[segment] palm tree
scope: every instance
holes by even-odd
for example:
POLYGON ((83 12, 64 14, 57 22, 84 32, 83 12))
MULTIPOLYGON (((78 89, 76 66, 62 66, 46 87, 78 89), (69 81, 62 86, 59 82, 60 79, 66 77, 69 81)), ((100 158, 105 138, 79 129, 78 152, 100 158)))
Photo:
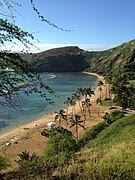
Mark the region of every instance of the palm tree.
POLYGON ((84 96, 85 102, 88 94, 87 88, 83 88, 82 91, 82 95, 84 96))
POLYGON ((92 95, 95 95, 94 91, 91 90, 91 87, 87 89, 87 94, 89 98, 86 99, 86 104, 89 114, 89 116, 91 116, 91 112, 90 108, 92 104, 90 103, 90 99, 92 95))
POLYGON ((67 108, 66 114, 68 117, 68 109, 70 105, 70 98, 68 96, 68 99, 63 103, 66 104, 67 108))
POLYGON ((72 117, 75 113, 76 114, 75 106, 76 104, 76 98, 77 97, 73 96, 72 97, 70 100, 70 106, 72 106, 72 117))
POLYGON ((102 96, 103 99, 102 94, 102 86, 105 84, 100 80, 98 83, 100 94, 100 98, 99 96, 100 100, 102 96))
POLYGON ((106 80, 105 82, 105 99, 107 99, 108 95, 108 84, 106 80))
POLYGON ((84 101, 82 101, 83 111, 84 112, 86 112, 86 107, 90 113, 90 104, 91 106, 90 99, 92 94, 94 94, 94 91, 91 90, 91 86, 90 88, 84 88, 81 90, 82 94, 84 97, 84 101))
POLYGON ((106 86, 107 86, 106 89, 106 99, 107 97, 107 91, 108 91, 108 98, 111 99, 111 87, 112 79, 111 75, 107 75, 105 76, 106 86), (107 90, 107 89, 108 89, 108 90, 107 90))
POLYGON ((100 95, 100 97, 98 98, 102 99, 103 98, 102 93, 102 87, 99 87, 100 95))
POLYGON ((89 96, 89 100, 93 94, 94 95, 95 95, 94 91, 91 90, 91 87, 87 89, 87 95, 89 96))
POLYGON ((81 121, 81 116, 76 114, 75 114, 74 118, 71 119, 71 123, 72 123, 70 127, 71 128, 75 126, 76 134, 76 138, 78 141, 79 135, 78 128, 79 126, 85 129, 83 125, 81 124, 83 121, 82 119, 81 121))
POLYGON ((90 99, 87 98, 86 101, 86 106, 88 110, 89 114, 90 118, 91 116, 91 112, 90 108, 92 104, 90 103, 90 99))
POLYGON ((102 102, 100 98, 97 98, 96 103, 99 104, 98 113, 98 117, 100 113, 100 109, 101 103, 102 102))
POLYGON ((86 119, 87 113, 87 109, 90 117, 91 117, 91 112, 90 108, 91 106, 90 99, 87 98, 86 101, 82 101, 83 114, 84 118, 84 128, 85 126, 86 119))
POLYGON ((98 85, 99 86, 103 86, 104 84, 102 80, 99 80, 98 85))
POLYGON ((85 128, 86 116, 86 101, 82 101, 81 104, 82 102, 82 110, 84 118, 84 126, 85 128))
POLYGON ((58 126, 62 125, 61 124, 62 119, 63 120, 67 120, 66 121, 68 125, 67 116, 66 114, 65 116, 65 111, 64 110, 60 110, 59 113, 58 111, 55 117, 55 121, 59 120, 58 121, 58 126))
POLYGON ((75 93, 78 101, 79 101, 79 105, 81 113, 82 115, 82 112, 83 114, 81 105, 82 93, 82 88, 78 88, 75 93))

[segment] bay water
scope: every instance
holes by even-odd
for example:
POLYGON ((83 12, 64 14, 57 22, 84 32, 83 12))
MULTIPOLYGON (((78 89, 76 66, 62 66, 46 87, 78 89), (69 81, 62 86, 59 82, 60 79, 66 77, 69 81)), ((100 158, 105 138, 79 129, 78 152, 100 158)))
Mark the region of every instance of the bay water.
POLYGON ((57 96, 55 98, 53 95, 49 95, 49 97, 55 103, 52 105, 50 104, 45 100, 38 95, 37 94, 33 94, 29 96, 23 95, 21 97, 19 101, 19 108, 15 109, 9 105, 4 106, 0 106, 0 134, 2 134, 9 130, 14 128, 17 126, 23 125, 33 121, 45 115, 52 113, 61 109, 65 108, 64 102, 66 101, 68 97, 71 97, 74 92, 75 92, 77 88, 91 87, 92 91, 96 88, 98 80, 96 76, 90 75, 83 73, 42 73, 41 76, 43 81, 47 84, 56 92, 57 96))

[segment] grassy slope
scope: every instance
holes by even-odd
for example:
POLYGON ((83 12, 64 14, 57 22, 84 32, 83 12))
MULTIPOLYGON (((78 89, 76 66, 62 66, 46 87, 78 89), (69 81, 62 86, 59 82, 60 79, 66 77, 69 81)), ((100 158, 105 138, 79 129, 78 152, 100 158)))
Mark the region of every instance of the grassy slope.
POLYGON ((51 71, 58 71, 56 72, 63 71, 83 71, 85 70, 93 72, 101 73, 104 75, 112 74, 116 75, 119 71, 130 72, 135 72, 135 40, 133 40, 128 42, 114 48, 108 50, 97 52, 90 52, 82 50, 77 47, 66 47, 53 49, 32 55, 33 56, 27 55, 23 57, 28 61, 29 61, 32 66, 32 68, 38 72, 51 71))
POLYGON ((115 75, 116 74, 120 71, 126 71, 124 72, 130 71, 135 72, 135 40, 133 40, 116 47, 109 50, 98 52, 85 52, 87 63, 88 61, 89 66, 87 70, 101 73, 104 75, 110 74, 111 73, 115 75))
POLYGON ((121 142, 130 141, 135 140, 135 115, 130 115, 132 116, 129 116, 122 118, 115 122, 103 131, 98 135, 97 139, 94 140, 88 144, 88 147, 97 147, 99 148, 114 145, 121 142))
POLYGON ((65 168, 62 173, 63 177, 66 179, 72 179, 70 178, 79 179, 101 179, 99 180, 106 179, 131 179, 135 179, 135 115, 131 115, 124 118, 118 120, 104 130, 100 133, 99 134, 96 139, 89 141, 89 142, 81 151, 77 153, 75 159, 71 161, 71 163, 67 166, 65 168))

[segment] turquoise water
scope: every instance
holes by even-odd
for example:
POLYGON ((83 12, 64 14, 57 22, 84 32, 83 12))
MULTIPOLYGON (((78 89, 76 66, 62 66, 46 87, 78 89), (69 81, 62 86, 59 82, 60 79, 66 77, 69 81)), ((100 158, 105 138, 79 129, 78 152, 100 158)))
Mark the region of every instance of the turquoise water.
POLYGON ((65 102, 69 96, 70 98, 72 94, 76 89, 80 87, 90 87, 91 85, 92 90, 94 90, 97 84, 97 77, 81 73, 42 73, 41 76, 45 83, 49 85, 58 95, 58 97, 54 97, 49 95, 52 100, 54 101, 54 105, 51 105, 46 101, 38 95, 34 94, 29 96, 20 95, 22 96, 20 100, 19 99, 19 104, 20 110, 9 106, 0 106, 0 133, 3 133, 17 126, 24 124, 26 124, 37 119, 42 116, 59 110, 60 109, 65 107, 64 104, 64 100, 65 102))

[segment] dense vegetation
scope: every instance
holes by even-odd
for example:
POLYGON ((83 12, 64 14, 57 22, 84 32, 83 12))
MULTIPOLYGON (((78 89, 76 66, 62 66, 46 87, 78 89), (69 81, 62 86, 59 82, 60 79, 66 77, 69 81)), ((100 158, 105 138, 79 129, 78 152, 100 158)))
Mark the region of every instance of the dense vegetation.
POLYGON ((61 63, 61 67, 60 71, 71 71, 75 68, 77 72, 78 65, 80 67, 78 71, 86 70, 84 71, 96 72, 105 76, 109 74, 110 75, 116 75, 120 72, 131 72, 134 78, 135 66, 135 40, 133 40, 116 47, 108 50, 97 52, 90 52, 82 50, 77 47, 67 47, 54 49, 35 54, 32 56, 29 55, 25 56, 25 60, 26 59, 31 63, 33 68, 37 70, 38 72, 42 71, 55 71, 55 72, 59 71, 59 67, 56 66, 59 65, 59 63, 61 63), (69 64, 71 65, 67 67, 73 67, 70 69, 65 69, 66 65, 68 65, 69 64), (56 65, 55 70, 54 68, 54 64, 56 65), (63 57, 63 61, 61 60, 63 57), (77 68, 75 67, 77 64, 77 68), (77 60, 78 57, 78 62, 77 60))
MULTIPOLYGON (((24 30, 16 24, 16 15, 15 15, 17 11, 19 12, 18 8, 22 6, 21 5, 20 2, 16 2, 13 0, 1 0, 0 5, 0 104, 1 106, 5 105, 18 106, 17 99, 20 95, 20 91, 22 94, 22 92, 28 95, 32 93, 36 93, 39 94, 47 100, 47 93, 53 91, 41 80, 40 75, 32 71, 29 71, 30 68, 28 63, 24 60, 21 58, 20 54, 25 53, 27 53, 29 49, 29 46, 33 46, 32 42, 30 41, 34 40, 34 36, 30 33, 25 30, 24 30), (19 52, 13 52, 12 49, 13 45, 18 45, 22 46, 22 50, 19 54, 19 52), (8 45, 9 47, 12 46, 8 50, 8 45), (25 52, 23 48, 27 50, 25 52)), ((37 10, 34 5, 32 0, 30 2, 34 10, 37 14, 37 10)))
POLYGON ((38 72, 76 72, 80 72, 84 70, 87 66, 87 61, 86 63, 85 58, 82 53, 84 51, 75 46, 71 46, 71 47, 58 48, 45 51, 37 54, 32 55, 24 55, 23 58, 27 60, 30 64, 33 71, 33 69, 38 72))
MULTIPOLYGON (((15 180, 22 179, 22 180, 27 179, 31 180, 34 179, 61 179, 65 180, 70 179, 94 179, 96 180, 101 179, 105 179, 109 180, 114 179, 135 179, 135 134, 134 127, 135 129, 135 114, 129 115, 125 115, 122 111, 114 110, 110 113, 106 113, 103 117, 103 121, 86 131, 86 133, 80 138, 78 138, 78 126, 85 128, 86 112, 91 116, 90 111, 90 99, 93 92, 90 88, 79 88, 65 103, 67 106, 72 105, 73 111, 72 115, 65 114, 69 111, 60 110, 56 115, 55 120, 59 126, 51 129, 46 129, 42 131, 41 135, 48 137, 48 141, 47 146, 42 156, 38 156, 34 153, 30 154, 29 152, 25 151, 18 155, 20 159, 17 162, 19 166, 18 169, 5 174, 1 174, 1 179, 17 179, 15 180), (60 126, 62 121, 65 121, 69 127, 75 126, 76 132, 76 138, 72 135, 71 131, 67 130, 60 126), (81 120, 81 116, 76 114, 75 107, 76 101, 80 101, 83 104, 80 107, 80 112, 81 110, 83 120, 81 120), (84 101, 81 101, 81 97, 84 96, 84 101)), ((0 157, 0 165, 1 170, 6 167, 7 161, 2 157, 0 157)), ((103 82, 102 84, 100 80, 98 85, 101 91, 102 90, 103 82)), ((101 92, 100 97, 101 98, 99 102, 102 104, 102 91, 101 92)))
MULTIPOLYGON (((81 151, 77 153, 75 158, 71 161, 70 165, 66 166, 65 167, 62 174, 58 172, 59 176, 63 176, 63 179, 73 179, 71 178, 78 179, 135 179, 135 144, 135 130, 134 132, 135 124, 135 115, 131 115, 120 119, 110 125, 100 132, 100 127, 99 129, 99 133, 96 138, 97 139, 89 140, 87 138, 87 144, 81 151)), ((93 133, 91 129, 89 135, 93 134, 93 133)), ((84 138, 86 138, 86 135, 84 135, 84 138)))
MULTIPOLYGON (((78 130, 78 126, 85 128, 86 114, 86 109, 91 117, 90 107, 91 105, 90 98, 93 93, 90 89, 79 89, 66 103, 67 107, 71 104, 75 113, 74 107, 76 100, 80 101, 80 97, 84 95, 85 99, 82 103, 81 112, 84 119, 82 122, 80 115, 74 114, 71 118, 71 123, 70 127, 76 126, 76 139, 69 130, 60 127, 60 123, 62 119, 66 120, 68 126, 69 124, 66 118, 67 117, 61 109, 56 116, 56 120, 59 120, 59 127, 55 128, 48 132, 42 132, 42 135, 48 136, 48 145, 42 156, 38 156, 34 153, 23 151, 19 156, 20 159, 17 161, 19 168, 8 173, 1 173, 0 179, 10 179, 15 180, 20 179, 24 180, 39 179, 91 179, 100 180, 105 179, 109 180, 114 179, 135 179, 135 114, 124 117, 123 113, 117 111, 107 114, 103 117, 104 121, 95 126, 89 130, 79 140, 78 130), (84 125, 80 124, 84 122, 84 125)), ((51 50, 37 54, 32 55, 24 55, 7 51, 0 51, 0 73, 1 77, 0 90, 0 96, 4 97, 7 102, 11 103, 13 98, 18 96, 19 89, 24 91, 27 95, 33 92, 38 93, 47 100, 47 95, 39 90, 43 88, 52 94, 53 92, 49 87, 42 82, 38 74, 31 73, 30 70, 35 70, 38 72, 51 71, 55 72, 66 71, 84 71, 95 72, 105 76, 106 86, 109 90, 109 101, 112 101, 111 95, 112 91, 115 95, 114 101, 122 108, 123 112, 128 108, 135 109, 135 40, 133 40, 112 49, 100 52, 88 52, 81 50, 77 47, 68 47, 51 50), (112 85, 107 87, 108 82, 112 85), (32 68, 28 65, 30 64, 32 68)), ((19 28, 15 23, 14 11, 20 6, 18 3, 13 3, 15 1, 3 0, 0 4, 2 19, 0 19, 0 26, 1 32, 0 43, 0 47, 5 46, 7 41, 8 43, 15 44, 19 42, 28 48, 31 43, 29 39, 33 40, 34 39, 33 35, 19 28), (4 12, 2 8, 4 3, 5 4, 9 13, 4 12)), ((31 5, 41 20, 59 29, 65 30, 56 26, 51 22, 46 20, 35 7, 33 1, 31 0, 31 5)), ((3 171, 10 162, 0 155, 0 171, 3 171)), ((97 85, 101 88, 99 90, 101 94, 97 101, 99 108, 102 103, 102 81, 97 85)), ((0 127, 8 125, 1 122, 0 127)))
POLYGON ((38 72, 50 71, 55 72, 75 72, 79 71, 79 72, 83 71, 94 72, 98 73, 104 76, 106 81, 112 84, 112 92, 116 95, 115 100, 124 110, 128 107, 135 109, 135 101, 134 103, 135 95, 135 82, 134 84, 135 76, 135 40, 133 40, 116 47, 109 50, 98 52, 90 52, 82 50, 77 47, 72 46, 70 47, 58 48, 46 51, 36 54, 32 56, 28 55, 24 57, 32 66, 32 68, 38 72))
MULTIPOLYGON (((128 108, 135 109, 135 89, 134 76, 135 72, 134 65, 134 48, 135 40, 110 50, 102 52, 86 52, 81 50, 76 47, 65 48, 58 51, 54 49, 51 55, 52 50, 38 54, 38 61, 36 56, 32 61, 30 55, 29 56, 28 62, 34 66, 37 71, 45 71, 44 67, 54 68, 59 71, 59 64, 65 64, 62 68, 70 68, 67 70, 80 71, 85 70, 102 74, 105 78, 105 84, 100 80, 98 84, 100 96, 97 100, 97 104, 99 104, 98 116, 100 113, 100 106, 104 104, 111 106, 114 104, 122 107, 122 112, 114 110, 110 113, 106 113, 103 118, 103 121, 93 127, 84 134, 83 137, 79 138, 78 129, 79 125, 85 129, 86 113, 91 117, 91 112, 90 108, 91 104, 90 98, 94 92, 89 88, 78 88, 71 98, 68 98, 65 102, 67 108, 67 112, 61 110, 56 114, 55 119, 58 125, 58 127, 48 130, 43 130, 42 135, 48 137, 48 144, 42 156, 38 156, 34 153, 30 154, 29 152, 25 151, 18 155, 20 159, 17 162, 19 166, 19 169, 5 174, 1 174, 1 179, 61 179, 65 180, 70 179, 96 179, 105 179, 109 180, 114 179, 135 179, 135 130, 135 114, 126 116, 122 113, 128 108), (75 129, 76 136, 74 137, 70 131, 61 127, 62 120, 66 122, 68 127, 70 128, 74 126, 76 130, 75 129), (77 115, 75 109, 75 105, 78 100, 79 103, 81 115, 77 115), (72 105, 72 115, 68 117, 68 108, 72 105), (103 97, 102 90, 103 85, 106 89, 105 97, 103 97), (116 94, 112 99, 112 93, 116 94), (44 60, 42 59, 44 55, 46 56, 44 60), (78 63, 79 62, 78 66, 73 63, 78 63), (73 69, 75 65, 77 69, 73 69), (40 69, 41 66, 44 69, 40 69), (84 100, 82 102, 82 96, 84 100)), ((0 157, 0 171, 7 166, 8 162, 5 158, 0 157)))
POLYGON ((101 73, 106 76, 107 74, 116 75, 120 72, 129 72, 129 71, 134 73, 135 71, 135 40, 133 40, 116 47, 109 50, 104 51, 100 52, 86 52, 86 58, 89 63, 89 65, 88 70, 96 72, 101 73))
MULTIPOLYGON (((73 137, 71 132, 61 127, 56 128, 50 133, 48 142, 48 146, 44 152, 43 156, 39 157, 26 151, 19 154, 20 160, 18 161, 20 168, 16 171, 11 172, 1 176, 1 178, 6 179, 61 179, 65 180, 70 179, 96 179, 105 179, 109 180, 114 179, 130 179, 135 180, 135 130, 134 132, 135 125, 135 115, 129 115, 122 118, 117 118, 122 115, 117 111, 109 115, 112 119, 112 121, 109 125, 106 121, 100 122, 102 123, 96 125, 86 132, 83 136, 79 141, 75 141, 73 137)), ((3 158, 1 162, 4 162, 3 158)))
MULTIPOLYGON (((91 179, 100 180, 105 179, 109 180, 114 179, 135 179, 135 114, 124 117, 123 112, 114 111, 111 113, 106 113, 103 118, 104 120, 89 130, 80 139, 78 132, 78 126, 85 128, 86 112, 91 117, 91 103, 90 99, 92 94, 91 88, 85 89, 79 88, 65 103, 67 106, 67 112, 69 106, 72 106, 72 114, 69 121, 67 114, 62 110, 58 112, 55 118, 59 125, 50 131, 43 131, 42 135, 48 137, 48 144, 42 156, 38 156, 34 153, 30 153, 24 150, 19 156, 18 164, 19 168, 7 173, 1 173, 0 179, 10 179, 15 180, 20 179, 24 180, 25 179, 66 179, 91 179), (70 128, 75 127, 75 138, 69 130, 65 129, 60 126, 62 120, 66 120, 67 125, 70 128), (79 101, 81 116, 75 113, 75 107, 76 101, 79 101), (84 101, 80 101, 82 97, 84 97, 84 101)), ((77 47, 68 47, 50 50, 48 51, 32 55, 28 54, 23 54, 13 53, 6 51, 0 51, 0 65, 1 85, 0 96, 4 97, 7 102, 11 103, 12 97, 18 96, 19 89, 24 91, 27 95, 33 92, 38 93, 47 100, 47 95, 39 90, 43 88, 50 93, 54 92, 46 85, 42 81, 39 75, 31 72, 32 69, 38 72, 50 71, 57 72, 77 72, 86 71, 99 73, 105 77, 105 84, 100 81, 98 85, 99 86, 100 96, 97 100, 99 107, 98 116, 100 113, 100 106, 107 101, 103 101, 102 92, 102 86, 105 85, 109 93, 104 99, 108 98, 110 105, 115 102, 118 105, 122 107, 122 111, 124 111, 128 108, 135 109, 135 40, 133 40, 112 49, 100 52, 90 52, 82 50, 77 47), (112 99, 111 93, 114 92, 114 99, 112 99)), ((0 41, 3 46, 7 40, 8 41, 14 43, 14 40, 18 39, 23 45, 31 44, 27 38, 35 38, 30 34, 22 30, 12 22, 7 20, 1 19, 0 24, 2 31, 0 41), (15 30, 11 33, 11 29, 15 30)), ((0 155, 0 171, 2 172, 10 162, 0 155)), ((1 122, 0 126, 6 126, 8 125, 1 122)), ((35 9, 34 9, 42 20, 39 12, 35 9)), ((7 7, 12 11, 13 10, 12 6, 7 7)))

